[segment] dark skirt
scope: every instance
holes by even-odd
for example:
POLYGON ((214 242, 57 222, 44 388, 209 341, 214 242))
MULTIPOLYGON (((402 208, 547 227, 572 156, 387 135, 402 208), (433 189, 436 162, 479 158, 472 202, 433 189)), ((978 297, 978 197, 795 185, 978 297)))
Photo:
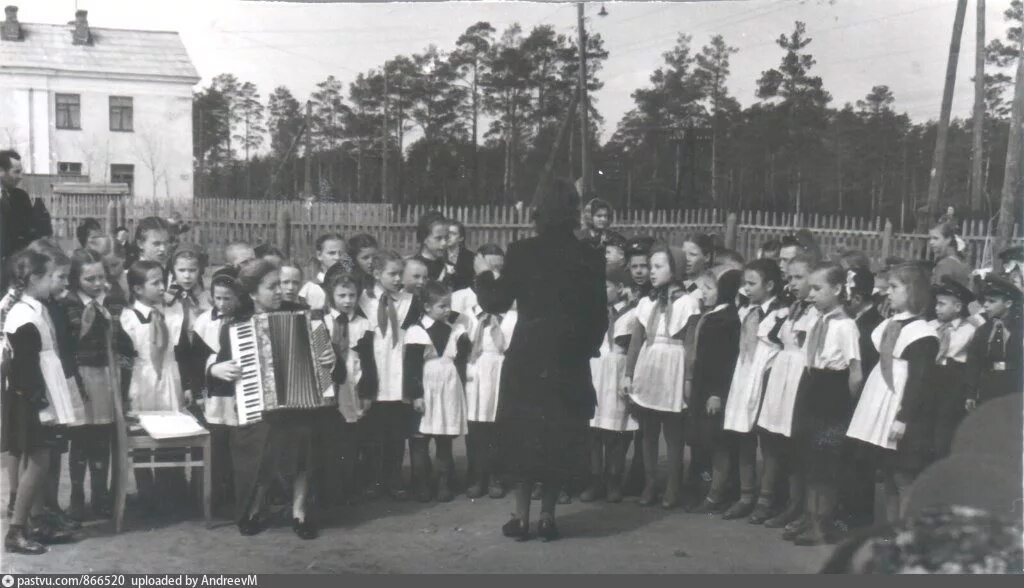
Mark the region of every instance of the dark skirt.
POLYGON ((230 427, 229 440, 233 470, 235 491, 236 519, 241 521, 246 515, 258 485, 270 486, 277 482, 290 492, 292 482, 298 473, 316 469, 320 461, 317 441, 328 410, 337 415, 336 409, 325 408, 313 410, 285 410, 266 413, 263 421, 246 426, 230 427))
POLYGON ((0 450, 14 456, 20 456, 38 449, 50 448, 48 449, 66 448, 66 442, 62 437, 63 427, 44 425, 39 420, 39 407, 28 400, 25 396, 5 387, 0 405, 0 450))
POLYGON ((815 369, 807 369, 801 379, 794 409, 793 438, 797 456, 807 479, 812 482, 837 482, 843 469, 846 434, 852 415, 853 405, 849 390, 848 370, 839 371, 815 369))
POLYGON ((717 414, 709 415, 704 404, 690 406, 684 415, 686 443, 696 450, 710 451, 727 443, 728 437, 723 428, 725 403, 723 399, 721 408, 717 414))

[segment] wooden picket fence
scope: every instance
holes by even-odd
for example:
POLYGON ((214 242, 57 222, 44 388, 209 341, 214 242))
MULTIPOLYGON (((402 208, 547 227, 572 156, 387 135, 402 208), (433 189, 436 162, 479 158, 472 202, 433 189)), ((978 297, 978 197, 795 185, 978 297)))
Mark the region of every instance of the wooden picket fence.
MULTIPOLYGON (((179 215, 191 228, 181 239, 200 245, 210 253, 212 263, 221 263, 224 248, 229 242, 274 243, 302 262, 312 257, 317 236, 334 232, 349 237, 360 232, 372 234, 381 246, 407 255, 416 251, 416 221, 427 211, 435 210, 466 225, 469 245, 473 247, 486 243, 507 244, 533 235, 531 209, 488 205, 452 207, 350 203, 216 199, 197 199, 186 205, 171 205, 165 201, 142 201, 128 197, 54 194, 43 196, 53 218, 56 237, 73 240, 75 227, 85 218, 105 219, 109 230, 121 224, 133 232, 137 221, 143 217, 179 215)), ((814 215, 753 211, 729 212, 718 209, 695 209, 687 210, 638 210, 619 212, 614 216, 614 229, 627 237, 643 234, 678 246, 693 232, 720 236, 720 242, 750 259, 767 240, 778 240, 802 227, 811 231, 825 253, 837 253, 851 248, 863 251, 879 265, 890 255, 908 259, 927 258, 927 235, 894 233, 891 224, 878 217, 873 219, 832 215, 814 215)), ((977 268, 991 263, 991 235, 984 221, 964 221, 962 228, 968 262, 977 268)), ((1019 226, 1015 225, 1012 243, 1021 244, 1019 226)))

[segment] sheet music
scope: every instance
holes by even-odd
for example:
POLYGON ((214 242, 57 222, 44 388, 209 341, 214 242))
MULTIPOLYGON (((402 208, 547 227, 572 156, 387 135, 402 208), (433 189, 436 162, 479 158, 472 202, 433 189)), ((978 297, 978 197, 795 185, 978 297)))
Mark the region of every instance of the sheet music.
POLYGON ((180 438, 201 435, 207 432, 192 415, 186 413, 171 411, 155 411, 151 412, 143 412, 138 414, 139 423, 149 436, 155 439, 180 438))

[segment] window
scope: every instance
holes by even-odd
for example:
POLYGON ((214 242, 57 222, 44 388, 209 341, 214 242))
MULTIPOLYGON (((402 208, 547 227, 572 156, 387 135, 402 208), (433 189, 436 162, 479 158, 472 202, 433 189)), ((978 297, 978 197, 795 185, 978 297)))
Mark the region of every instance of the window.
POLYGON ((81 130, 80 115, 80 96, 77 94, 56 94, 56 129, 81 130))
POLYGON ((78 162, 58 162, 58 176, 78 176, 82 175, 82 164, 78 162))
POLYGON ((134 165, 130 164, 112 164, 110 167, 110 179, 111 183, 127 183, 130 195, 133 193, 134 170, 134 165))
POLYGON ((133 99, 129 97, 110 96, 109 101, 110 131, 130 132, 133 131, 133 99))

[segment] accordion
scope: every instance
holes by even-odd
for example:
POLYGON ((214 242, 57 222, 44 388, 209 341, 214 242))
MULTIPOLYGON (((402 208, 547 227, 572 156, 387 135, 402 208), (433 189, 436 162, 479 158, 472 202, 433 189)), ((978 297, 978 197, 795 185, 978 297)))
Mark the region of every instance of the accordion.
POLYGON ((240 364, 241 374, 235 385, 236 408, 239 426, 261 421, 264 412, 285 409, 314 409, 335 404, 333 383, 329 366, 321 364, 319 358, 328 353, 333 354, 330 338, 322 322, 314 320, 310 311, 283 311, 257 314, 248 320, 229 326, 229 334, 232 357, 240 364))

